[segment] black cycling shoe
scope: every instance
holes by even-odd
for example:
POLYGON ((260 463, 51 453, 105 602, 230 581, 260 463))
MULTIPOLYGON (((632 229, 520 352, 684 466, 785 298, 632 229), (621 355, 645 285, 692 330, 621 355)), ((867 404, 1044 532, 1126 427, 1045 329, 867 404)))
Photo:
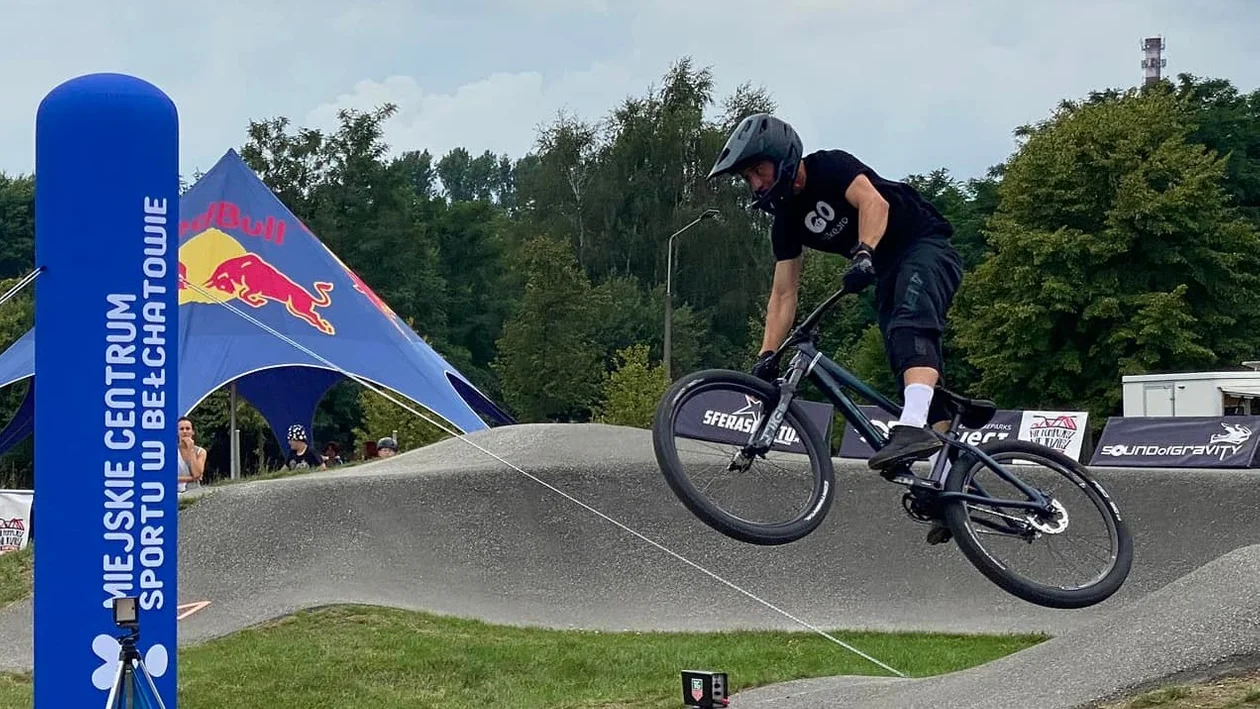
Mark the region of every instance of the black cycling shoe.
POLYGON ((869 467, 875 470, 885 469, 891 466, 926 459, 943 447, 941 440, 925 427, 917 427, 893 424, 890 428, 888 444, 869 458, 868 463, 869 467))

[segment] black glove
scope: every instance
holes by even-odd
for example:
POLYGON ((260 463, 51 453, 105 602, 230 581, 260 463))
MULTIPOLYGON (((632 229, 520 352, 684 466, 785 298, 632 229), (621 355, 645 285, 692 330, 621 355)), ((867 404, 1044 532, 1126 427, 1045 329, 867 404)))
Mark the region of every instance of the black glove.
POLYGON ((772 383, 779 377, 779 362, 774 356, 774 351, 764 351, 757 359, 750 371, 752 375, 767 382, 772 383))
POLYGON ((846 291, 850 293, 858 293, 876 281, 876 275, 872 259, 872 249, 868 246, 860 243, 854 250, 851 264, 843 276, 843 284, 846 291))

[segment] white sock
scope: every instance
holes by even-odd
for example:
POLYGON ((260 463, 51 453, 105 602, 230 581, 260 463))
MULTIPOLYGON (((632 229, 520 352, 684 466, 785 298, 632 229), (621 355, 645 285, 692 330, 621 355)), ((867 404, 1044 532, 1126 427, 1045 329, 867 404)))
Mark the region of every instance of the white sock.
POLYGON ((906 425, 920 428, 926 426, 928 413, 934 390, 928 385, 915 383, 906 386, 904 392, 904 405, 902 413, 896 425, 906 425))

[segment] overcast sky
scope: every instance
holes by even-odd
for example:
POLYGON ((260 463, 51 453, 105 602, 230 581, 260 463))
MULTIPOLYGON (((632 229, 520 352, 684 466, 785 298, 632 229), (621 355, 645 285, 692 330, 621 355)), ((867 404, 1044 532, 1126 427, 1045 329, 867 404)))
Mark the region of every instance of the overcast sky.
POLYGON ((851 151, 891 178, 944 166, 960 177, 977 175, 1012 152, 1012 128, 1044 117, 1060 99, 1107 87, 1130 87, 1142 81, 1140 38, 1161 33, 1167 38, 1167 72, 1226 77, 1247 92, 1260 86, 1260 3, 1255 0, 1059 0, 1048 2, 997 0, 581 0, 301 0, 119 0, 0 0, 0 171, 13 174, 33 171, 34 112, 43 95, 59 82, 83 73, 120 70, 151 80, 172 95, 181 113, 181 171, 207 170, 229 148, 243 144, 248 120, 284 115, 300 126, 329 127, 339 106, 366 108, 390 100, 402 109, 388 124, 387 139, 395 151, 426 148, 438 155, 455 146, 519 156, 531 149, 538 127, 562 109, 596 120, 627 95, 640 95, 684 53, 714 70, 719 98, 745 80, 766 86, 804 138, 807 150, 837 147, 851 151))

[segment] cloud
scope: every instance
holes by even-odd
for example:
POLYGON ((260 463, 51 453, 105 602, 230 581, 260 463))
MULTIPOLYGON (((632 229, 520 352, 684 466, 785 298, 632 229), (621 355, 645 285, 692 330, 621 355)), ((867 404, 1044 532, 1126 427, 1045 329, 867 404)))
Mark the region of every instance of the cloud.
POLYGON ((428 150, 438 158, 454 147, 465 147, 475 154, 487 150, 517 158, 532 149, 540 128, 550 122, 561 110, 598 120, 600 114, 591 115, 593 107, 610 108, 626 93, 626 73, 619 65, 597 64, 584 71, 567 74, 549 83, 539 72, 497 73, 481 80, 465 84, 448 93, 426 92, 413 77, 394 75, 381 80, 362 80, 349 92, 308 112, 304 125, 326 129, 336 128, 338 112, 343 109, 369 110, 387 103, 394 103, 399 110, 386 124, 384 138, 395 154, 407 150, 428 150))
POLYGON ((699 66, 712 66, 719 99, 745 80, 766 87, 811 148, 848 148, 890 177, 945 166, 962 175, 978 174, 1013 150, 1012 129, 1045 117, 1062 98, 1141 82, 1139 39, 1160 32, 1168 34, 1168 71, 1227 77, 1248 92, 1260 82, 1260 52, 1248 33, 1260 20, 1260 6, 1252 0, 1221 0, 1204 7, 1178 0, 1070 0, 1032 5, 1001 0, 689 0, 470 0, 461 4, 366 0, 349 5, 328 0, 229 0, 209 5, 170 4, 122 10, 83 0, 7 0, 0 28, 0 61, 10 70, 0 92, 0 170, 29 171, 33 164, 33 114, 40 98, 58 82, 87 71, 124 70, 152 80, 171 94, 180 108, 182 169, 207 168, 228 148, 243 144, 249 120, 284 115, 299 124, 333 127, 337 107, 369 108, 389 99, 403 108, 386 126, 388 141, 397 149, 426 149, 440 154, 457 145, 519 157, 533 146, 539 128, 563 109, 589 120, 601 119, 628 95, 641 96, 679 56, 690 55, 699 66))
MULTIPOLYGON (((1224 16, 1192 30, 1193 17, 1175 2, 1069 1, 1052 5, 1012 6, 1001 0, 927 2, 904 0, 877 3, 824 0, 784 0, 774 5, 752 0, 645 0, 632 6, 576 0, 553 0, 543 10, 600 11, 614 5, 625 25, 626 48, 557 72, 500 71, 443 91, 432 91, 415 77, 398 74, 359 81, 353 89, 307 114, 309 122, 330 128, 338 107, 368 108, 388 100, 400 105, 400 113, 387 124, 387 139, 397 150, 426 148, 438 155, 457 145, 519 156, 532 147, 538 125, 550 121, 561 108, 587 119, 600 119, 628 95, 641 95, 684 53, 713 70, 719 100, 745 80, 767 88, 811 149, 840 147, 854 152, 891 177, 946 166, 961 176, 978 175, 1016 148, 1011 132, 1019 125, 1044 118, 1061 99, 1082 96, 1094 89, 1140 83, 1138 39, 1161 27, 1174 27, 1194 46, 1170 61, 1170 70, 1188 70, 1195 64, 1240 70, 1250 49, 1213 48, 1211 38, 1232 31, 1224 16)), ((559 22, 542 41, 565 42, 565 29, 559 22)), ((501 65, 525 64, 526 57, 501 65)))

